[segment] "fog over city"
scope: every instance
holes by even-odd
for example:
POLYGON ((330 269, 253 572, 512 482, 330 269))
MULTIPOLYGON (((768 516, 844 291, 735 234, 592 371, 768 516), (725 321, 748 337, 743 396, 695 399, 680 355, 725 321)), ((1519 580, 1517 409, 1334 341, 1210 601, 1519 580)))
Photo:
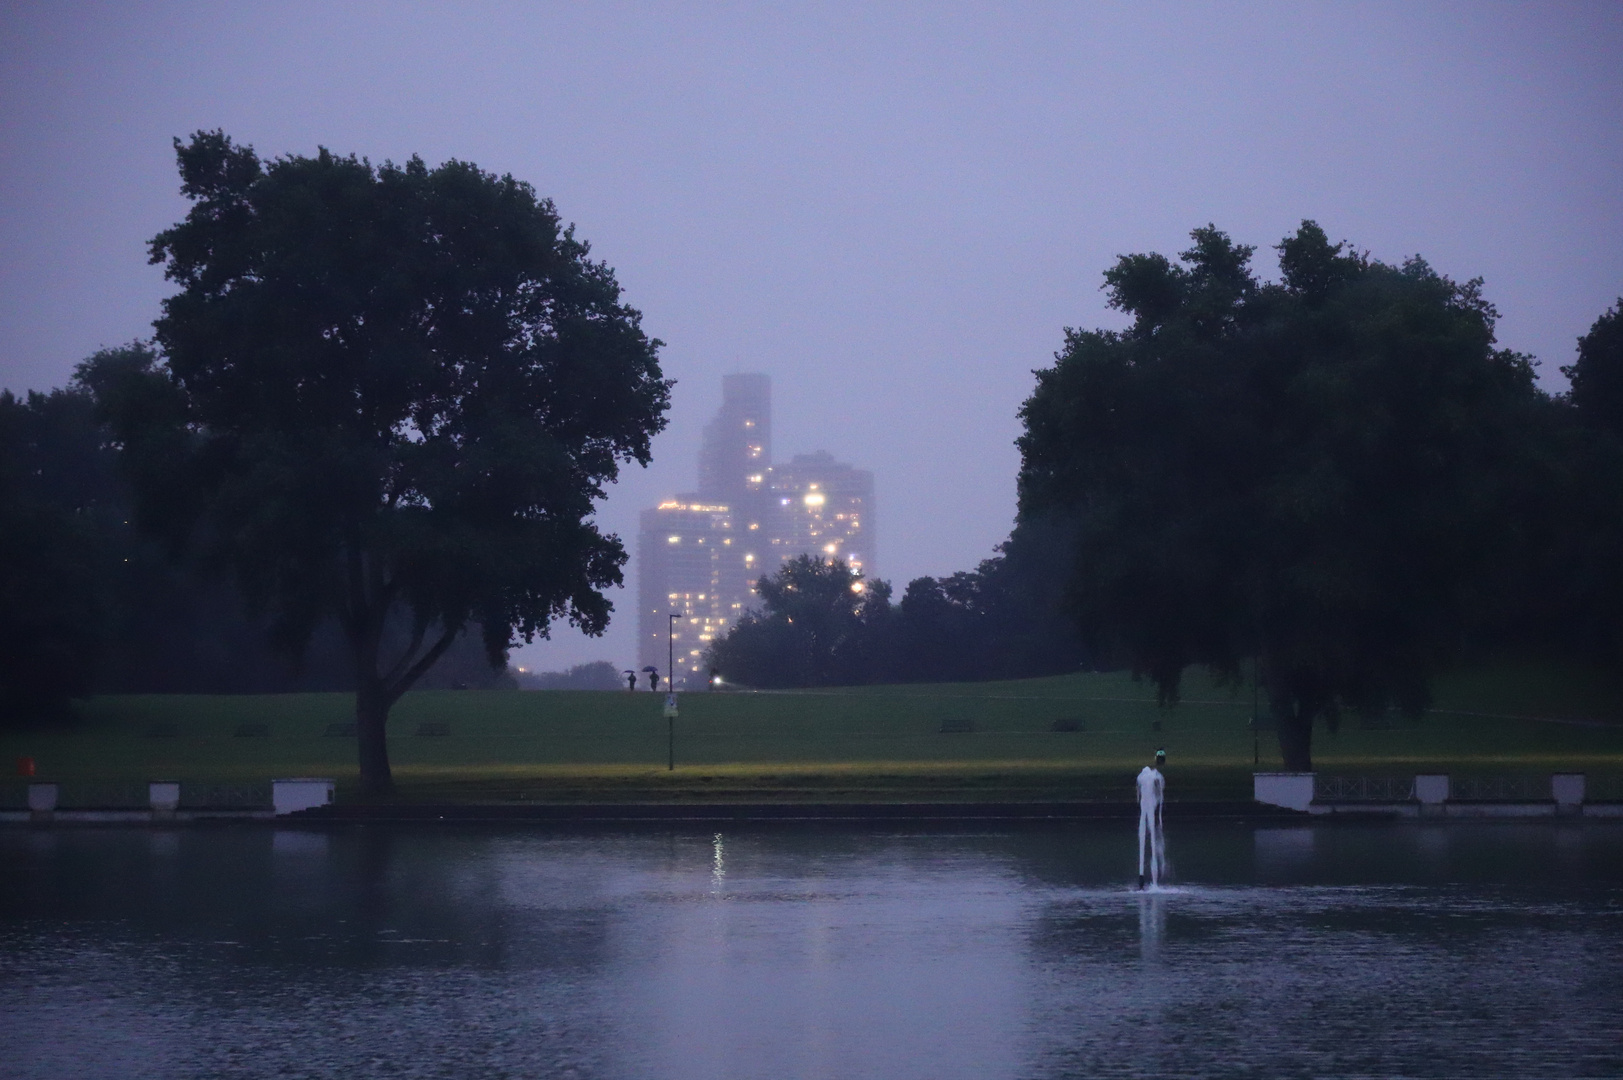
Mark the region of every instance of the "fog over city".
MULTIPOLYGON (((696 487, 701 432, 720 407, 723 375, 759 371, 772 379, 774 458, 822 450, 874 474, 883 540, 877 573, 894 582, 970 568, 1008 534, 1015 508, 1017 410, 1069 327, 1124 326, 1099 289, 1101 272, 1122 252, 1184 250, 1190 229, 1211 222, 1258 250, 1261 275, 1274 276, 1271 246, 1308 217, 1388 263, 1418 252, 1453 278, 1485 277, 1503 345, 1538 356, 1543 385, 1558 390, 1576 339, 1623 291, 1623 8, 1616 4, 882 5, 747 6, 21 3, 0 10, 0 386, 16 391, 60 386, 94 349, 148 336, 168 286, 146 257, 147 241, 183 216, 171 139, 216 127, 268 157, 327 148, 383 161, 463 159, 531 183, 614 270, 678 385, 650 469, 628 468, 598 517, 634 551, 640 512, 696 487)), ((607 637, 589 641, 566 627, 513 659, 533 669, 635 659, 637 577, 633 561, 607 637)))

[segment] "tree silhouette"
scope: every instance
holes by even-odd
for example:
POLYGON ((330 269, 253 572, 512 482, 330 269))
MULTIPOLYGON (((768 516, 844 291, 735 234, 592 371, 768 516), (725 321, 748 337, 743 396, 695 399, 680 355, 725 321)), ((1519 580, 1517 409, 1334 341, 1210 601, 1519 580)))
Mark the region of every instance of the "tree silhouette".
POLYGON ((431 170, 419 159, 379 166, 326 151, 265 162, 218 131, 175 143, 189 215, 152 241, 151 258, 179 288, 154 326, 163 357, 88 371, 122 445, 144 525, 233 565, 246 597, 269 612, 280 642, 297 651, 324 617, 336 617, 353 653, 361 784, 371 794, 391 789, 385 727, 390 708, 445 652, 464 628, 478 625, 492 664, 502 664, 511 641, 546 636, 551 619, 565 618, 594 635, 605 628, 612 607, 599 589, 620 582, 625 553, 618 537, 600 534, 588 518, 622 463, 648 463, 650 438, 663 427, 670 391, 636 311, 622 304, 615 276, 526 184, 453 160, 431 170), (384 631, 396 611, 409 612, 412 631, 400 649, 386 649, 384 631))

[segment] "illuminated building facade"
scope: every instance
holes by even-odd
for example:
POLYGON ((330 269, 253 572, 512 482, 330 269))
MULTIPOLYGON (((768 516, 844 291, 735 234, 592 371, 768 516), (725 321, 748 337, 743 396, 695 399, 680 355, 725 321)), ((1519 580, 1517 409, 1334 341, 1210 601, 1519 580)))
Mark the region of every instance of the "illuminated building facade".
POLYGON ((751 583, 760 575, 752 571, 759 559, 740 539, 731 508, 726 504, 702 502, 686 495, 641 513, 638 549, 639 589, 639 667, 651 665, 664 672, 667 664, 667 632, 673 633, 679 681, 699 669, 703 653, 711 641, 735 624, 753 593, 751 583), (674 628, 667 627, 669 613, 679 616, 674 628))
POLYGON ((845 560, 852 568, 871 577, 876 538, 872 511, 874 483, 872 473, 836 461, 828 452, 822 451, 795 456, 788 464, 770 469, 769 491, 776 508, 777 526, 772 543, 782 545, 786 557, 804 552, 845 560))
POLYGON ((639 665, 666 669, 670 614, 678 615, 673 634, 677 687, 704 685, 703 654, 712 641, 730 630, 755 603, 755 581, 802 552, 845 561, 872 577, 875 553, 873 474, 836 461, 826 451, 796 456, 786 465, 772 466, 770 380, 765 374, 726 375, 721 410, 705 429, 700 455, 699 492, 680 495, 641 515, 638 548, 639 606, 639 665))

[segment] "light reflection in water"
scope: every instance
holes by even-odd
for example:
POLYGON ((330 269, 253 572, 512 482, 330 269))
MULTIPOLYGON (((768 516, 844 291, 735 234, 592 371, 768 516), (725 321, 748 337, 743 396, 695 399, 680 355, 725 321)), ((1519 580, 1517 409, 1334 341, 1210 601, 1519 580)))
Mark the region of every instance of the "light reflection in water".
POLYGON ((1131 890, 1135 835, 1110 825, 951 832, 741 827, 730 831, 226 830, 13 830, 0 839, 0 1035, 7 1077, 440 1074, 605 1077, 1006 1077, 1256 1075, 1602 1075, 1621 1071, 1614 1038, 1623 1018, 1614 972, 1623 968, 1623 830, 1603 825, 1258 827, 1176 824, 1182 884, 1156 893, 1131 890))
POLYGON ((1137 898, 1138 908, 1140 958, 1146 962, 1153 962, 1160 959, 1161 947, 1166 928, 1166 896, 1160 893, 1140 892, 1137 898))

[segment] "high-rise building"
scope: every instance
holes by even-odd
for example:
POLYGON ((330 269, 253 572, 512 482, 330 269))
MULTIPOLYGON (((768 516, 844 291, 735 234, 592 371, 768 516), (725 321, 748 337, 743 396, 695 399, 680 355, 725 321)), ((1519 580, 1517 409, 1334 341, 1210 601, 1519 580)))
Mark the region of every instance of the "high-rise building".
POLYGON ((871 576, 876 550, 876 534, 872 510, 874 490, 873 473, 838 462, 827 451, 794 456, 788 464, 770 469, 769 493, 776 505, 778 521, 774 539, 791 555, 804 552, 845 560, 854 569, 871 576))
POLYGON ((700 454, 698 495, 708 501, 734 504, 745 492, 761 492, 771 460, 771 404, 770 377, 763 374, 736 374, 723 376, 723 404, 715 418, 705 427, 700 454))
POLYGON ((667 653, 673 647, 677 672, 691 674, 702 666, 702 656, 710 642, 736 624, 746 607, 759 558, 737 536, 731 509, 725 504, 700 502, 690 495, 670 500, 642 513, 638 547, 639 599, 639 664, 667 671, 667 653), (671 613, 679 617, 669 626, 671 613))
POLYGON ((724 376, 722 408, 704 430, 699 466, 699 491, 670 499, 641 515, 638 549, 639 598, 639 665, 666 670, 668 649, 674 654, 676 685, 703 685, 703 656, 712 641, 728 632, 755 603, 755 583, 792 557, 804 553, 842 559, 871 577, 874 572, 875 544, 873 475, 839 462, 825 451, 795 456, 786 466, 772 466, 770 377, 760 373, 724 376))

